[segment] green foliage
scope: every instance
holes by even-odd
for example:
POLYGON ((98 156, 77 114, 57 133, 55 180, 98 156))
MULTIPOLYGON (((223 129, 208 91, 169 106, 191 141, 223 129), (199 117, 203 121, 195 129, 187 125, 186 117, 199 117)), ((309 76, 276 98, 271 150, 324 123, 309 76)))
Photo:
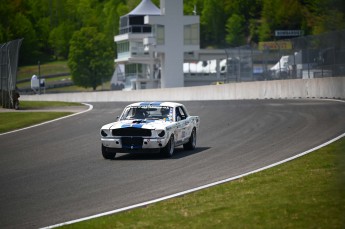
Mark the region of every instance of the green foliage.
MULTIPOLYGON (((99 33, 104 34, 109 42, 113 43, 112 47, 115 55, 115 48, 113 37, 119 33, 119 18, 126 14, 138 5, 141 0, 1 0, 0 11, 0 44, 19 38, 24 38, 20 54, 19 65, 36 63, 39 59, 42 63, 47 57, 51 59, 67 59, 70 48, 70 41, 74 32, 78 31, 84 27, 96 27, 99 33)), ((194 8, 200 17, 201 47, 222 47, 235 44, 242 45, 248 42, 256 42, 274 39, 274 30, 281 29, 303 29, 306 35, 323 33, 328 31, 345 29, 345 0, 233 0, 229 1, 209 0, 184 0, 184 14, 193 15, 194 8), (242 18, 240 25, 235 23, 236 14, 242 18), (238 39, 235 37, 236 31, 240 31, 238 39)), ((160 0, 151 0, 159 7, 160 0)))
POLYGON ((20 13, 19 13, 17 14, 16 14, 12 22, 11 23, 11 28, 13 28, 13 32, 12 36, 15 38, 24 38, 20 51, 19 61, 26 62, 30 62, 37 57, 38 53, 38 47, 36 31, 35 31, 33 26, 30 20, 24 15, 20 13))
POLYGON ((79 31, 75 32, 71 40, 70 45, 70 51, 68 61, 68 65, 70 68, 73 80, 76 85, 81 86, 86 88, 91 87, 95 90, 97 86, 102 84, 103 81, 109 80, 113 72, 114 67, 113 64, 113 54, 111 46, 103 33, 98 32, 96 27, 84 27, 79 31))
POLYGON ((226 24, 226 29, 227 33, 226 40, 229 45, 234 46, 239 46, 245 43, 244 24, 244 18, 236 14, 233 14, 228 20, 226 24))
POLYGON ((68 57, 69 49, 69 44, 70 40, 72 37, 74 29, 74 25, 72 24, 63 23, 56 27, 50 32, 49 39, 49 43, 53 49, 54 51, 54 55, 57 57, 62 57, 65 59, 69 58, 68 57))
POLYGON ((274 30, 298 30, 302 29, 302 26, 305 19, 303 17, 303 9, 302 5, 299 0, 263 0, 262 18, 262 22, 260 26, 260 41, 270 40, 274 39, 274 30))
POLYGON ((304 10, 306 21, 307 26, 309 30, 312 34, 318 34, 326 32, 332 30, 340 30, 345 29, 345 1, 341 0, 305 0, 305 10, 304 10))
MULTIPOLYGON (((271 39, 272 35, 271 28, 270 28, 268 23, 263 23, 259 28, 259 37, 261 41, 266 41, 271 39)), ((267 20, 263 19, 264 22, 267 22, 265 21, 267 20)))
POLYGON ((224 5, 222 1, 214 0, 205 0, 204 3, 203 8, 201 12, 201 16, 200 20, 202 37, 201 44, 203 46, 222 46, 225 42, 225 29, 226 19, 224 10, 224 5))

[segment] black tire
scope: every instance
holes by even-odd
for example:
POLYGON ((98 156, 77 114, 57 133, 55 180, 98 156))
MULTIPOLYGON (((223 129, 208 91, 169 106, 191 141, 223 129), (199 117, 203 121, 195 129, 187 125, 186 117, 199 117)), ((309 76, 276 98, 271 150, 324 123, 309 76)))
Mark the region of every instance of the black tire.
POLYGON ((194 128, 192 132, 188 142, 187 143, 183 145, 184 150, 194 150, 196 146, 196 129, 194 128))
POLYGON ((169 140, 169 141, 165 147, 161 149, 161 152, 163 156, 169 158, 173 156, 175 146, 174 137, 172 134, 169 140))
POLYGON ((107 147, 105 147, 102 143, 102 154, 104 158, 105 159, 109 159, 111 160, 115 158, 116 154, 115 152, 109 152, 107 151, 107 147))

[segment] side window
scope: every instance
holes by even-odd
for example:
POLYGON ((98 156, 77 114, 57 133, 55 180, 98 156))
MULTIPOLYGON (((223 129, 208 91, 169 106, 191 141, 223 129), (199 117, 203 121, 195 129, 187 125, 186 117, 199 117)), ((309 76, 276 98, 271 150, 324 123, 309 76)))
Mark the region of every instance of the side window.
POLYGON ((182 112, 181 115, 183 112, 183 119, 186 119, 188 116, 187 112, 185 111, 184 107, 180 107, 180 108, 182 112))
POLYGON ((187 117, 187 115, 183 108, 184 107, 177 107, 176 110, 176 119, 177 121, 186 119, 187 117))

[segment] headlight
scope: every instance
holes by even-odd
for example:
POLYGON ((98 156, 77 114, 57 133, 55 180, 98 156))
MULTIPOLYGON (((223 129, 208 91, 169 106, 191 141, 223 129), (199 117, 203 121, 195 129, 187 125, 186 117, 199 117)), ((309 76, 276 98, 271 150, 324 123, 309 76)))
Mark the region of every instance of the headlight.
POLYGON ((103 130, 101 130, 101 134, 103 137, 107 137, 107 133, 103 130))
POLYGON ((160 137, 164 137, 165 133, 165 131, 163 130, 159 131, 157 131, 158 133, 159 138, 160 137))

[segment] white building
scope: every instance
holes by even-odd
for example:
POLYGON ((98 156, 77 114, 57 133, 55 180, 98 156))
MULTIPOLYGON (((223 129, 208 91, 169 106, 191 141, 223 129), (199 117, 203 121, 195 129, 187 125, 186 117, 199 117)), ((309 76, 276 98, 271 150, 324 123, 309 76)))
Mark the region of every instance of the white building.
POLYGON ((155 88, 184 87, 184 81, 183 67, 184 59, 184 54, 200 50, 199 16, 183 16, 183 0, 160 0, 160 9, 149 0, 143 0, 136 8, 126 15, 120 18, 120 34, 115 37, 118 53, 115 62, 118 64, 124 64, 124 69, 123 78, 126 82, 126 88, 130 90, 136 89, 155 88))

